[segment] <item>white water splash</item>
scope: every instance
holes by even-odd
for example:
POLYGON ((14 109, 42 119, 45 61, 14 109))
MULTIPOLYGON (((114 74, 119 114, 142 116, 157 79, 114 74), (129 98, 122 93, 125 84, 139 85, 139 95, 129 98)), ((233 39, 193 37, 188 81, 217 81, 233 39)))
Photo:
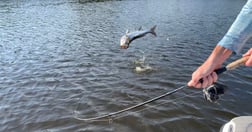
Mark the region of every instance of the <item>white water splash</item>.
POLYGON ((139 73, 146 73, 154 71, 155 69, 146 62, 146 57, 143 51, 139 51, 142 53, 142 57, 141 58, 134 61, 134 72, 139 73))

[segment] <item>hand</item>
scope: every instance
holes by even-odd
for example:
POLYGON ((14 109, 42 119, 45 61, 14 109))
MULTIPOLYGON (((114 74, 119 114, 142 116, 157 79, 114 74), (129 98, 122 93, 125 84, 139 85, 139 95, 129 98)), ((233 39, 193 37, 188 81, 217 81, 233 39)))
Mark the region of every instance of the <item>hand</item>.
POLYGON ((214 71, 215 68, 210 64, 205 63, 199 67, 195 72, 193 72, 192 76, 192 80, 188 82, 188 86, 191 87, 200 88, 204 88, 209 86, 215 82, 217 81, 218 77, 216 73, 214 71), (203 83, 199 82, 200 79, 203 79, 203 83))
POLYGON ((244 55, 243 53, 243 57, 248 56, 250 56, 248 60, 248 61, 245 62, 245 66, 252 66, 252 48, 249 49, 251 50, 248 50, 244 55))

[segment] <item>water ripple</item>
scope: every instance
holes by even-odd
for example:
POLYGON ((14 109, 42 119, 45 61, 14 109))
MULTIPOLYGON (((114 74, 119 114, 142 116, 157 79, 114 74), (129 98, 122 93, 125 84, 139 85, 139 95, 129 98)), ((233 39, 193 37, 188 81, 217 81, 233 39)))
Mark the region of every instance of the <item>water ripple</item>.
POLYGON ((190 1, 163 0, 159 1, 141 0, 108 1, 85 3, 75 0, 41 1, 33 0, 29 1, 25 0, 0 1, 0 83, 0 108, 1 126, 0 131, 128 131, 135 132, 144 131, 148 132, 155 131, 218 131, 222 124, 236 116, 251 114, 251 108, 247 100, 251 95, 251 82, 250 69, 241 68, 220 77, 220 81, 229 88, 218 104, 211 104, 203 100, 202 93, 194 89, 187 89, 136 110, 120 116, 112 122, 106 122, 84 123, 74 118, 76 114, 80 117, 84 118, 96 116, 113 112, 129 107, 185 85, 194 69, 202 63, 228 28, 245 1, 230 1, 226 0, 220 1, 216 0, 207 2, 202 0, 190 1), (134 41, 129 49, 125 50, 120 49, 119 42, 121 36, 125 34, 126 29, 133 30, 141 26, 145 29, 157 24, 157 37, 149 36, 134 41), (133 71, 138 66, 149 66, 152 70, 147 70, 139 74, 133 71), (199 92, 192 95, 195 91, 199 92))

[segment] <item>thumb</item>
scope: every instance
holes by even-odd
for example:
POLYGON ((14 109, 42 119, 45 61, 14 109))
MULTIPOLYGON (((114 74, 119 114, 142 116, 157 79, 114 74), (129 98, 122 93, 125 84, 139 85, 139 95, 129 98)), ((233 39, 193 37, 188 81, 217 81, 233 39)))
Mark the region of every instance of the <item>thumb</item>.
POLYGON ((252 66, 252 54, 246 62, 245 61, 245 66, 252 66))
POLYGON ((186 84, 190 87, 193 87, 194 82, 191 80, 186 84))
POLYGON ((244 55, 243 53, 243 57, 248 56, 252 54, 252 48, 250 48, 244 55))
POLYGON ((186 84, 190 87, 194 87, 198 84, 200 79, 196 78, 192 78, 192 80, 191 80, 186 84))

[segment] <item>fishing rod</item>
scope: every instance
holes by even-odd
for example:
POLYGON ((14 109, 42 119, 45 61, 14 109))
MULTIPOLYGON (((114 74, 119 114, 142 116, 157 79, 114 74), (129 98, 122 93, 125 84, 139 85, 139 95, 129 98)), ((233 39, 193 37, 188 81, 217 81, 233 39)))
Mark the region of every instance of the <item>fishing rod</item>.
MULTIPOLYGON (((132 110, 145 105, 160 99, 177 92, 183 89, 187 88, 187 84, 176 89, 161 95, 156 97, 143 102, 132 106, 118 111, 106 114, 99 116, 88 118, 84 118, 74 117, 77 119, 83 121, 99 121, 100 119, 104 119, 106 118, 110 120, 112 120, 112 117, 119 114, 132 110)), ((226 71, 232 70, 239 66, 244 64, 248 59, 249 58, 248 56, 239 59, 229 64, 225 67, 220 68, 214 71, 218 74, 218 75, 226 71)), ((210 99, 212 98, 210 98, 213 94, 217 94, 218 93, 211 92, 207 93, 210 99)), ((210 91, 212 90, 207 90, 204 92, 210 91)), ((203 82, 202 78, 200 81, 201 82, 203 82)), ((212 102, 211 100, 210 102, 212 102)))
POLYGON ((174 93, 187 87, 187 85, 185 85, 176 89, 161 95, 146 101, 135 105, 121 110, 116 112, 114 112, 100 116, 90 118, 82 119, 81 119, 77 117, 75 118, 83 121, 94 121, 105 118, 111 119, 112 117, 112 116, 120 114, 133 109, 137 108, 150 103, 165 97, 166 96, 170 95, 174 93))

